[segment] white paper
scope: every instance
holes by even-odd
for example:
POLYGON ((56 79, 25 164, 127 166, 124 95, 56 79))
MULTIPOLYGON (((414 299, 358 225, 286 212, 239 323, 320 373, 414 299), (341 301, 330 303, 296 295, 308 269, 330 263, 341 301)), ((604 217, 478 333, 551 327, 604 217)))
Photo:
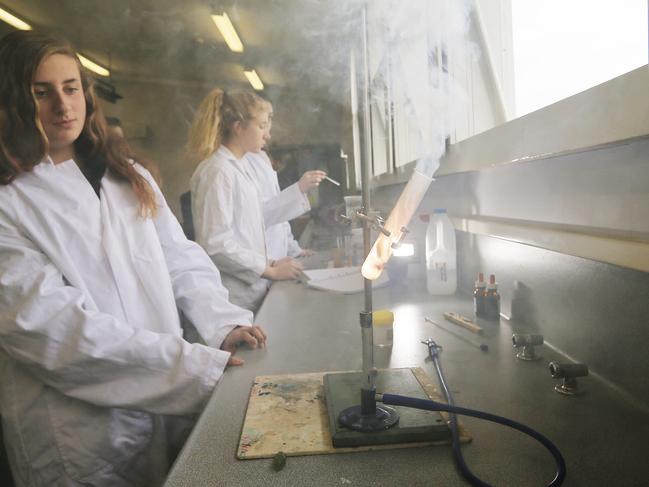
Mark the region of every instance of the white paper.
MULTIPOLYGON (((345 294, 351 294, 364 291, 364 280, 360 270, 360 266, 350 267, 315 269, 302 271, 303 276, 299 279, 310 287, 317 289, 345 294)), ((383 275, 371 283, 373 287, 380 287, 388 283, 387 275, 383 275)))

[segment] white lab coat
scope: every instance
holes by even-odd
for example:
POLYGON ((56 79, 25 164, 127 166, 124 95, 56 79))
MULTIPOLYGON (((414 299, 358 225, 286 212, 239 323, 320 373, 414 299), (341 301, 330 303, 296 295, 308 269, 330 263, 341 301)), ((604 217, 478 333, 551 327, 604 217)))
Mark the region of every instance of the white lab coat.
POLYGON ((258 189, 263 206, 264 219, 266 227, 266 239, 268 258, 275 260, 288 256, 295 257, 301 254, 302 250, 293 236, 290 225, 288 221, 301 215, 310 210, 309 198, 300 190, 298 182, 280 191, 277 175, 268 156, 263 150, 258 153, 247 153, 245 156, 258 189))
POLYGON ((187 240, 149 173, 137 166, 155 189, 159 210, 155 219, 139 217, 139 204, 129 184, 104 175, 99 198, 72 159, 55 165, 48 159, 0 190, 0 409, 9 458, 18 486, 126 486, 159 484, 166 473, 166 439, 161 415, 182 415, 200 412, 222 374, 230 354, 217 349, 234 325, 251 323, 252 314, 229 303, 216 268, 199 246, 187 240), (208 346, 183 341, 178 308, 191 320, 208 346))
POLYGON ((223 283, 229 290, 230 300, 234 303, 249 310, 256 311, 260 305, 270 285, 269 281, 261 277, 268 264, 266 248, 264 219, 260 200, 256 185, 245 160, 238 160, 225 146, 221 146, 213 155, 199 164, 190 181, 192 200, 192 211, 196 240, 208 253, 221 272, 223 283))

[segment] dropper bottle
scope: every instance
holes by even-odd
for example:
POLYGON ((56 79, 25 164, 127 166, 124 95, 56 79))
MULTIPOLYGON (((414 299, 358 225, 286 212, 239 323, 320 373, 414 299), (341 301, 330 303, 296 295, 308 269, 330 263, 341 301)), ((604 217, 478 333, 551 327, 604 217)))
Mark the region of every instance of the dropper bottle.
POLYGON ((485 297, 486 283, 484 280, 484 275, 481 271, 478 276, 478 280, 475 281, 475 285, 473 294, 474 306, 474 313, 476 317, 483 317, 485 314, 485 297))
POLYGON ((500 316, 500 295, 498 292, 498 286, 494 274, 491 274, 489 278, 489 282, 486 287, 484 304, 484 318, 491 320, 499 320, 500 316))

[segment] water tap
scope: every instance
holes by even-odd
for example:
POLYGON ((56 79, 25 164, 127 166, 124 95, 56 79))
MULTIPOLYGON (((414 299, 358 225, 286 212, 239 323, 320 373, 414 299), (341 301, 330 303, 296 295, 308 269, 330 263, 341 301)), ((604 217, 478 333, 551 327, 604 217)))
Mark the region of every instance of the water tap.
POLYGON ((512 337, 513 347, 520 349, 516 355, 517 358, 528 361, 534 360, 538 360, 540 357, 536 355, 534 347, 535 346, 544 344, 544 339, 542 335, 518 334, 514 334, 512 337))
POLYGON ((553 378, 561 378, 564 380, 555 386, 555 391, 565 395, 574 395, 579 393, 577 382, 577 377, 582 377, 587 376, 589 372, 588 368, 585 364, 575 363, 566 363, 550 362, 548 365, 550 372, 553 378))

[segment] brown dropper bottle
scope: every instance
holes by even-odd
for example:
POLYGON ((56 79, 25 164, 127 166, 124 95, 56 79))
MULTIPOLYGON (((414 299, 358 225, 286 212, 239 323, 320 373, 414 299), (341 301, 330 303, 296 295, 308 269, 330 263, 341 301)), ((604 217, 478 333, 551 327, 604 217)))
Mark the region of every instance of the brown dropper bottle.
POLYGON ((484 317, 485 313, 485 305, 484 307, 485 299, 486 283, 484 280, 484 275, 481 271, 478 276, 478 280, 475 281, 475 285, 473 294, 474 306, 474 313, 476 317, 484 317))
POLYGON ((484 293, 484 318, 491 320, 499 320, 500 316, 500 295, 498 292, 498 286, 494 274, 491 274, 489 278, 489 282, 484 293))

